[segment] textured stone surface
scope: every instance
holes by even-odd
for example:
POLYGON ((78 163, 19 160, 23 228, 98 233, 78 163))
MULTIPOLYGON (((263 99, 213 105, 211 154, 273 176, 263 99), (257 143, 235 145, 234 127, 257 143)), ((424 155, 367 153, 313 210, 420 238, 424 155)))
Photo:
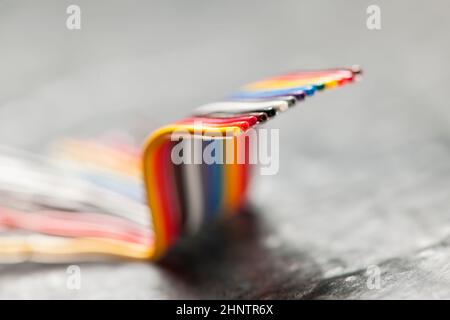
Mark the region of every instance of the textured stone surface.
POLYGON ((448 2, 442 1, 376 1, 382 11, 382 31, 368 31, 365 24, 367 6, 375 1, 255 1, 165 1, 144 3, 137 1, 77 1, 82 7, 82 31, 68 31, 65 27, 65 9, 71 1, 0 1, 0 143, 40 151, 57 136, 89 136, 111 129, 131 131, 142 137, 158 125, 188 113, 195 106, 221 97, 245 82, 285 70, 361 64, 366 74, 364 81, 347 88, 318 95, 271 123, 270 127, 281 129, 281 169, 276 176, 257 178, 253 185, 250 208, 245 213, 211 229, 179 247, 162 264, 128 262, 82 264, 82 290, 66 290, 66 265, 23 264, 0 267, 0 298, 7 298, 355 298, 450 298, 450 112, 447 86, 449 82, 448 2), (372 290, 367 287, 367 267, 377 265, 381 272, 381 288, 372 290))

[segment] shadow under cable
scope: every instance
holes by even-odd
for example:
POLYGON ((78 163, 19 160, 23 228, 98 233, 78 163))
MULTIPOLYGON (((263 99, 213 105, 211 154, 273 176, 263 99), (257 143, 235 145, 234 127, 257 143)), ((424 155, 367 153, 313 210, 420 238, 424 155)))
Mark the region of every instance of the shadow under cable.
POLYGON ((176 281, 181 282, 186 290, 200 298, 215 298, 278 299, 300 298, 309 292, 321 277, 321 270, 308 254, 294 250, 282 244, 275 246, 269 240, 274 237, 261 218, 255 207, 248 206, 239 213, 231 217, 226 218, 204 230, 199 234, 182 242, 173 249, 159 264, 167 275, 176 281))

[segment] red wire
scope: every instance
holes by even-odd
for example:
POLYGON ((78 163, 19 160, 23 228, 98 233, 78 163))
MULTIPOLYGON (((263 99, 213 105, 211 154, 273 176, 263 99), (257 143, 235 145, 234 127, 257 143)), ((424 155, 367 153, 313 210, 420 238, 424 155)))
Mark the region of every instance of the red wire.
POLYGON ((121 221, 117 218, 99 214, 85 213, 78 213, 55 211, 42 211, 29 213, 0 207, 0 227, 6 227, 16 229, 20 229, 61 236, 80 237, 95 237, 112 239, 141 244, 148 244, 151 239, 151 235, 147 232, 140 229, 140 228, 125 220, 121 221))

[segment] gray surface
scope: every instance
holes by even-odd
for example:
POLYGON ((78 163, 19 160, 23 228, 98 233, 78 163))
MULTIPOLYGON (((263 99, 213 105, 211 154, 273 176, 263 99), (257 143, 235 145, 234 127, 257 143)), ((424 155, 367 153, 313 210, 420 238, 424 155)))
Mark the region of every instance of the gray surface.
POLYGON ((94 135, 109 129, 130 130, 142 136, 161 124, 182 116, 201 103, 213 101, 248 81, 287 70, 361 64, 366 74, 364 81, 348 88, 321 94, 269 125, 281 129, 281 169, 277 176, 258 178, 254 185, 249 212, 210 230, 171 256, 162 264, 138 263, 82 264, 82 290, 66 290, 66 265, 49 266, 30 264, 0 267, 0 298, 414 298, 450 298, 450 112, 448 97, 450 47, 447 34, 450 26, 448 1, 256 1, 169 1, 151 2, 75 1, 82 7, 83 23, 81 31, 68 31, 65 27, 65 7, 73 1, 38 2, 0 1, 0 143, 39 151, 57 136, 94 135), (382 11, 382 31, 368 31, 365 25, 366 9, 369 4, 380 4, 382 11), (366 285, 366 267, 376 264, 381 270, 381 289, 369 290, 366 285))

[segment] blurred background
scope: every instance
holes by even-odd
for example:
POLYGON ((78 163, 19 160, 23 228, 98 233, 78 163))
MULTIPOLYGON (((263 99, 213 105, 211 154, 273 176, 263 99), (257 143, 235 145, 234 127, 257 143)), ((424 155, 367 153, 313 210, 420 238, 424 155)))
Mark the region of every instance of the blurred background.
POLYGON ((450 298, 450 112, 448 97, 450 43, 448 39, 450 5, 445 1, 252 1, 2 1, 0 5, 0 144, 42 153, 58 137, 91 137, 107 131, 130 132, 140 141, 156 127, 186 115, 196 106, 219 99, 247 82, 290 70, 361 65, 364 71, 363 81, 344 88, 319 94, 267 125, 280 130, 280 171, 276 176, 258 177, 253 185, 250 208, 240 216, 201 234, 190 249, 180 248, 180 252, 158 265, 147 263, 91 263, 81 265, 82 287, 79 291, 66 288, 66 265, 25 264, 0 267, 0 298, 417 298, 450 298), (66 9, 71 3, 81 7, 81 30, 68 30, 66 9), (378 5, 381 10, 381 30, 369 30, 366 25, 368 5, 378 5), (367 284, 373 264, 380 270, 381 288, 372 289, 367 284))

